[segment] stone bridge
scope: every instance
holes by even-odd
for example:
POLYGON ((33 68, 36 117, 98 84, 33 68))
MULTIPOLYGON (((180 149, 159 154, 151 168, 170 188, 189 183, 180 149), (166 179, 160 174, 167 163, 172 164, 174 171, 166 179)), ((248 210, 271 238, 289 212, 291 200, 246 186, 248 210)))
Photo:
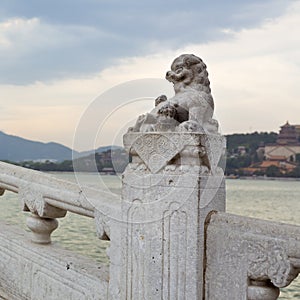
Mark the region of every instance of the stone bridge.
POLYGON ((162 96, 156 100, 156 107, 149 113, 139 117, 136 124, 124 136, 124 146, 132 158, 123 175, 122 195, 120 199, 107 192, 81 187, 75 184, 53 178, 48 175, 0 162, 0 195, 6 191, 18 193, 23 210, 28 212, 27 224, 31 232, 31 237, 17 229, 1 223, 0 232, 0 297, 11 300, 18 299, 50 300, 68 299, 153 300, 201 300, 269 300, 278 298, 280 288, 288 286, 297 276, 300 270, 300 227, 227 214, 225 210, 225 183, 222 162, 226 141, 217 131, 218 123, 212 118, 213 106, 205 64, 197 56, 183 54, 174 61, 166 77, 174 84, 175 96, 169 100, 162 96), (94 218, 96 231, 100 239, 110 240, 110 246, 108 250, 109 266, 102 265, 51 244, 50 234, 58 227, 58 219, 64 217, 67 212, 94 218), (73 262, 71 267, 66 266, 66 261, 73 262))

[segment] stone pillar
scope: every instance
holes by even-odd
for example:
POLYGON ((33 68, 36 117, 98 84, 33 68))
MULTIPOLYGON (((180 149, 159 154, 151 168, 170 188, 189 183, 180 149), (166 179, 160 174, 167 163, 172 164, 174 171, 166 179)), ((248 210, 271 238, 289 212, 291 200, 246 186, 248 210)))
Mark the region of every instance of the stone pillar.
POLYGON ((202 299, 203 295, 204 225, 206 217, 212 210, 225 211, 225 187, 223 170, 217 166, 225 146, 225 139, 219 134, 182 133, 168 132, 137 133, 131 132, 124 136, 124 146, 132 154, 132 161, 128 166, 123 176, 122 203, 122 216, 123 222, 121 238, 121 254, 122 264, 120 288, 121 299, 141 300, 174 299, 184 299, 191 300, 202 299))

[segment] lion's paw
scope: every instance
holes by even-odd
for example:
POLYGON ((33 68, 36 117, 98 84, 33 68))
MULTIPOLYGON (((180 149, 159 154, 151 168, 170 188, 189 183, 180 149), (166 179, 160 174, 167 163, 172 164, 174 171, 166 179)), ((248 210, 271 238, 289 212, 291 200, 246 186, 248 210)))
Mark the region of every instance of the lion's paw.
POLYGON ((199 132, 204 133, 204 129, 203 128, 200 124, 195 121, 185 121, 179 125, 179 131, 182 132, 199 132))

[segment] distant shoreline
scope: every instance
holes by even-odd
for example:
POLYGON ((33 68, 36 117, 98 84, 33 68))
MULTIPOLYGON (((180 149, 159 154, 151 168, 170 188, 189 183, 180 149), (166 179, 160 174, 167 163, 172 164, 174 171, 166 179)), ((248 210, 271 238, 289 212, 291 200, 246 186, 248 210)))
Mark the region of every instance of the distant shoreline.
POLYGON ((225 176, 227 178, 225 179, 234 180, 240 179, 241 180, 258 180, 279 181, 300 181, 300 178, 288 177, 274 177, 256 176, 241 176, 234 178, 235 177, 225 176))
MULTIPOLYGON (((277 181, 300 181, 300 178, 288 177, 276 177, 256 176, 238 176, 234 177, 230 176, 225 176, 225 179, 230 180, 258 180, 277 181)), ((82 172, 64 171, 43 171, 44 173, 53 174, 57 173, 60 174, 73 174, 77 173, 86 174, 98 175, 105 176, 117 176, 121 174, 117 174, 119 173, 114 174, 98 172, 82 172)))

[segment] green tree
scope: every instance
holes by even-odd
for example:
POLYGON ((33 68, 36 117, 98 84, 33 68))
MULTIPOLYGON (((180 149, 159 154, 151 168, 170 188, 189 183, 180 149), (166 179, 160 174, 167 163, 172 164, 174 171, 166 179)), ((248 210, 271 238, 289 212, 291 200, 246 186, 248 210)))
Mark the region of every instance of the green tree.
POLYGON ((266 171, 267 178, 268 177, 278 177, 282 176, 282 173, 281 173, 279 168, 276 166, 269 166, 266 171))
POLYGON ((278 136, 278 134, 273 132, 269 133, 265 132, 257 133, 259 132, 253 132, 255 133, 241 134, 236 134, 228 135, 226 136, 227 142, 227 149, 229 153, 234 153, 234 152, 238 147, 239 146, 245 146, 248 150, 250 154, 254 154, 255 153, 257 148, 262 144, 270 144, 275 143, 278 136))
POLYGON ((300 178, 300 166, 297 166, 293 171, 288 174, 290 178, 291 177, 300 178))

